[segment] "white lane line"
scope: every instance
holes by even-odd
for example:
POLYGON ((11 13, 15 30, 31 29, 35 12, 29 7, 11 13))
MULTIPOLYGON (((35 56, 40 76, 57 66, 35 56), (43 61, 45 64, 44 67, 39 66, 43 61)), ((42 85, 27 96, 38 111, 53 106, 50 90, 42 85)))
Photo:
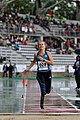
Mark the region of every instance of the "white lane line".
POLYGON ((68 103, 74 108, 76 109, 74 110, 80 110, 70 102, 64 97, 60 94, 55 91, 53 91, 57 94, 64 100, 68 103))

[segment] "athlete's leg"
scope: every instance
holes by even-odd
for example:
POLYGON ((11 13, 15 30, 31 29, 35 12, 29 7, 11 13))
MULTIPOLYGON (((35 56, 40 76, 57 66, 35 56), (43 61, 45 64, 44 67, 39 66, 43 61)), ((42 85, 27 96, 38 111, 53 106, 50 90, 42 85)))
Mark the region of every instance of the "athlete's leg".
POLYGON ((44 97, 46 93, 46 87, 45 83, 44 74, 43 73, 39 73, 38 71, 37 75, 37 79, 40 86, 41 92, 40 105, 41 109, 44 109, 44 97))
POLYGON ((51 80, 52 78, 51 71, 47 72, 45 75, 45 79, 46 89, 46 93, 48 93, 49 94, 51 90, 51 80))

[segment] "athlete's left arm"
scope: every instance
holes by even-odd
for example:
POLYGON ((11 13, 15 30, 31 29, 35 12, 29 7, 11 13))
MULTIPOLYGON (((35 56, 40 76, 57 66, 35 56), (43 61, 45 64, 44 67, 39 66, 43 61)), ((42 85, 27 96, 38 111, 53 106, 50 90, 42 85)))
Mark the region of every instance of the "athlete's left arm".
POLYGON ((51 52, 47 51, 46 51, 49 58, 49 60, 43 59, 43 61, 51 65, 55 65, 54 64, 53 58, 51 52))

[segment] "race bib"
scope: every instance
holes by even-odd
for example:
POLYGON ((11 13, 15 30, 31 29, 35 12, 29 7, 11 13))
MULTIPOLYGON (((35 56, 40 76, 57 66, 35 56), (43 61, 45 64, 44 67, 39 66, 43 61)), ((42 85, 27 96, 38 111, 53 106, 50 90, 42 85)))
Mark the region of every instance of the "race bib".
POLYGON ((47 63, 46 63, 42 61, 38 61, 38 66, 39 70, 48 70, 48 66, 47 63))

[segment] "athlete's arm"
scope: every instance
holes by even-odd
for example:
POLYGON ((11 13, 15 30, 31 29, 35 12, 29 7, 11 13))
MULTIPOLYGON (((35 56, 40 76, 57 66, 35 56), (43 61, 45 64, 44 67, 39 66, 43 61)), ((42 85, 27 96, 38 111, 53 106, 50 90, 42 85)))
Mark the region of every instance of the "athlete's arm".
POLYGON ((34 54, 34 58, 30 65, 29 64, 29 68, 28 66, 23 72, 25 73, 28 72, 31 68, 36 62, 36 54, 34 54))
POLYGON ((54 64, 53 58, 51 52, 47 51, 47 52, 49 59, 50 60, 44 60, 45 62, 51 65, 55 65, 54 64))
POLYGON ((47 63, 47 64, 54 65, 53 60, 53 58, 51 52, 47 51, 46 51, 48 55, 49 59, 50 60, 43 59, 40 55, 39 59, 47 63))

